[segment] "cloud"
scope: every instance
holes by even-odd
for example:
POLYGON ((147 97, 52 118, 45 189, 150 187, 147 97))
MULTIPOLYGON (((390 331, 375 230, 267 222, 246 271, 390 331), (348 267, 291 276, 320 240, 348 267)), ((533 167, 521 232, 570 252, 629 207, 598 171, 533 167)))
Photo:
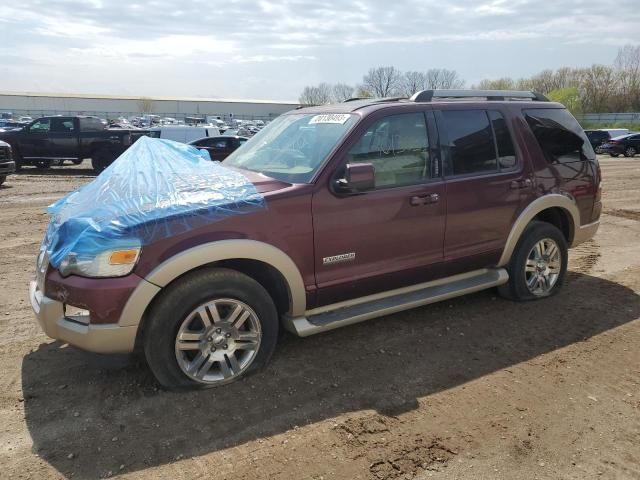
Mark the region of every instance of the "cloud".
MULTIPOLYGON (((640 11, 635 0, 618 0, 615 11, 625 13, 616 18, 615 28, 603 20, 611 17, 611 7, 605 2, 594 0, 558 0, 542 4, 533 0, 461 0, 450 2, 435 0, 322 0, 227 0, 220 2, 197 0, 21 0, 0 3, 0 55, 8 64, 0 67, 15 71, 15 65, 27 66, 21 79, 15 76, 3 79, 6 88, 27 90, 36 84, 27 73, 47 74, 42 69, 56 64, 63 70, 54 76, 64 88, 63 71, 82 71, 87 78, 94 76, 100 80, 94 84, 69 76, 67 89, 83 85, 84 90, 95 90, 110 84, 110 80, 100 81, 110 71, 126 77, 152 70, 165 80, 167 89, 178 90, 187 72, 201 64, 202 69, 192 75, 217 75, 210 81, 229 91, 243 88, 244 77, 251 76, 253 88, 260 83, 256 73, 246 74, 251 65, 260 65, 260 72, 283 76, 297 88, 297 82, 312 74, 320 77, 325 73, 324 64, 339 64, 341 56, 349 62, 356 51, 372 66, 382 61, 378 52, 397 48, 396 58, 408 62, 403 56, 407 49, 433 45, 467 46, 473 57, 480 58, 487 46, 529 42, 552 43, 556 47, 580 49, 586 46, 619 46, 626 42, 640 43, 640 11)), ((412 69, 422 68, 418 63, 412 69)))

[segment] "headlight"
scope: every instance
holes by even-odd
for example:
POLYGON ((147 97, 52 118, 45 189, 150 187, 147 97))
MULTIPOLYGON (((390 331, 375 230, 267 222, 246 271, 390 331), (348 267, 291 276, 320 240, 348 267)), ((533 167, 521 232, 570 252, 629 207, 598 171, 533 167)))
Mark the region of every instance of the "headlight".
POLYGON ((130 248, 104 251, 96 255, 77 254, 73 252, 69 253, 61 262, 59 268, 60 274, 64 277, 73 274, 86 277, 119 277, 127 275, 133 270, 139 257, 141 251, 141 247, 130 248))

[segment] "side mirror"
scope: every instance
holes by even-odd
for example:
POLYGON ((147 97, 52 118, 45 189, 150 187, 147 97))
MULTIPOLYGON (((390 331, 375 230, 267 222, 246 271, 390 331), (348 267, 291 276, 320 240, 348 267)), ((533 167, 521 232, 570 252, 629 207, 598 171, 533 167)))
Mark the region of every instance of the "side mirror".
POLYGON ((375 167, 369 163, 358 163, 356 164, 347 164, 345 167, 345 172, 343 177, 336 180, 335 183, 336 192, 350 194, 357 194, 375 188, 375 167))

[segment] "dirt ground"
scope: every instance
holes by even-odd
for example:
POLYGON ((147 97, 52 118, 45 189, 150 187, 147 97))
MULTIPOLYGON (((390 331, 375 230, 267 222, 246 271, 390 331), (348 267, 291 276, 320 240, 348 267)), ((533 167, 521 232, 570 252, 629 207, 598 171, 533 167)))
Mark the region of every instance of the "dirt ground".
POLYGON ((224 388, 200 392, 168 393, 159 389, 146 365, 138 357, 98 357, 44 337, 33 318, 27 295, 38 246, 47 222, 45 206, 91 179, 88 165, 55 168, 48 172, 24 169, 24 174, 11 176, 0 192, 0 478, 97 478, 115 476, 126 478, 300 479, 424 479, 428 478, 517 479, 640 478, 640 193, 640 159, 603 158, 604 206, 602 225, 595 239, 571 252, 570 273, 562 293, 552 299, 526 304, 509 303, 488 291, 304 339, 284 337, 268 370, 224 388))

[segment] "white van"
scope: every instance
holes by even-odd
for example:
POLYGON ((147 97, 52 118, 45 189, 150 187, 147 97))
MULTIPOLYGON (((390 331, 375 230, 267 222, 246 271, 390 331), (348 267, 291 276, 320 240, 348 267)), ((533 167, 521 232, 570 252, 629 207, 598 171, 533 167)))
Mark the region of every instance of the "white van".
POLYGON ((168 126, 164 126, 149 128, 151 137, 171 140, 183 143, 188 143, 194 140, 205 137, 212 137, 220 135, 220 130, 216 127, 195 127, 175 125, 168 126))

